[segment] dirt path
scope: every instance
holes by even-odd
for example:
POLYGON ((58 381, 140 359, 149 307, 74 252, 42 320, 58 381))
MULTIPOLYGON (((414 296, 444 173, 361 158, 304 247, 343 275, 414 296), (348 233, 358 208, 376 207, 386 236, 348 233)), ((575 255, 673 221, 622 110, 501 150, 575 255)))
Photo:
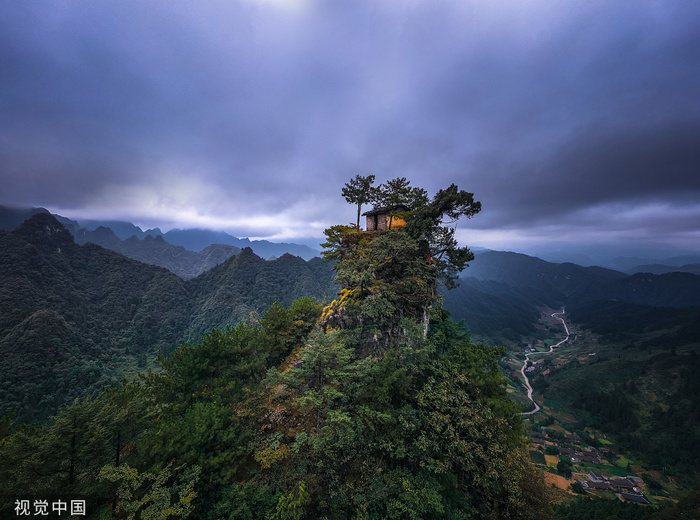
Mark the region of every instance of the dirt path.
MULTIPOLYGON (((544 353, 528 352, 525 357, 525 361, 521 369, 521 373, 524 379, 527 390, 527 397, 536 407, 532 410, 527 412, 523 412, 522 415, 529 415, 538 412, 541 408, 534 400, 532 396, 533 390, 528 378, 525 373, 528 365, 530 354, 546 354, 544 353)), ((570 333, 568 328, 562 316, 566 313, 564 308, 560 313, 552 313, 552 317, 559 319, 562 323, 565 329, 567 336, 557 344, 550 345, 549 353, 553 352, 554 348, 558 347, 569 339, 570 333)))

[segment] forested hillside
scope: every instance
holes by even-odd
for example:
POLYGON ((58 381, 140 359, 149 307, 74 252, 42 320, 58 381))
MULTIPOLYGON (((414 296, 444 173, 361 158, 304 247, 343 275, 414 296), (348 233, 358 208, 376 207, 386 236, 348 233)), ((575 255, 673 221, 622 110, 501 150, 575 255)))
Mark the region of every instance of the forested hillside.
POLYGON ((0 234, 0 353, 1 414, 14 408, 20 421, 40 420, 75 398, 90 395, 103 386, 120 382, 124 377, 152 364, 157 352, 168 352, 186 339, 200 340, 203 333, 215 327, 224 328, 268 307, 277 299, 288 305, 294 298, 306 295, 323 299, 335 295, 330 267, 318 259, 309 265, 299 258, 286 257, 267 263, 248 250, 222 264, 204 278, 186 282, 166 269, 144 264, 91 244, 77 245, 68 231, 49 213, 39 213, 13 231, 0 234), (235 303, 222 296, 234 286, 244 293, 235 303), (280 292, 280 286, 289 288, 280 292))

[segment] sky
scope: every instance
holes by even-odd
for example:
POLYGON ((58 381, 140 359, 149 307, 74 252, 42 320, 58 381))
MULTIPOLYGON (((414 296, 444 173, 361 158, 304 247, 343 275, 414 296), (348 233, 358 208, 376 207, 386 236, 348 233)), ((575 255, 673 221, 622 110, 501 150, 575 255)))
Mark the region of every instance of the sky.
POLYGON ((0 1, 0 204, 43 207, 70 218, 128 220, 145 228, 208 228, 257 239, 317 243, 329 225, 354 222, 357 210, 341 197, 341 187, 356 175, 376 175, 378 182, 402 176, 431 194, 454 183, 482 202, 482 213, 458 224, 457 236, 463 245, 515 249, 545 243, 632 245, 655 244, 700 251, 700 1, 616 1, 322 0, 131 1, 46 0, 39 2, 0 1))

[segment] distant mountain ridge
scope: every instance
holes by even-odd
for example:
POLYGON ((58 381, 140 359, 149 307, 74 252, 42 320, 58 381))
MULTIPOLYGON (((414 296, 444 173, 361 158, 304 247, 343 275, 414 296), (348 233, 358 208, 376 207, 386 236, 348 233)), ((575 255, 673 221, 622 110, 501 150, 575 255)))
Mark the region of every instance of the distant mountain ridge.
POLYGON ((516 287, 529 287, 547 295, 550 300, 558 300, 560 305, 564 305, 568 302, 585 302, 609 299, 620 299, 633 303, 657 306, 682 307, 700 305, 700 275, 684 272, 673 272, 657 275, 649 273, 637 273, 632 275, 622 272, 595 266, 585 267, 569 263, 552 263, 522 254, 509 252, 487 251, 476 255, 469 268, 463 272, 462 279, 472 277, 482 281, 493 281, 516 287))
MULTIPOLYGON (((92 237, 87 241, 100 240, 103 247, 111 248, 107 243, 118 244, 110 237, 101 236, 102 230, 95 235, 89 234, 101 228, 109 228, 119 240, 129 240, 132 236, 144 241, 149 235, 154 238, 161 236, 165 241, 174 246, 181 246, 190 251, 198 253, 210 246, 216 244, 235 247, 239 250, 249 246, 257 255, 267 259, 288 254, 301 257, 305 260, 321 256, 319 251, 305 245, 292 243, 279 243, 262 240, 241 239, 224 232, 199 229, 182 230, 176 229, 164 233, 158 228, 144 230, 130 222, 90 220, 77 221, 58 215, 53 215, 79 240, 84 241, 86 236, 92 237)), ((0 205, 0 230, 11 231, 35 213, 50 213, 45 208, 14 208, 0 205)), ((196 272, 198 268, 188 267, 179 270, 190 274, 196 272)), ((119 245, 123 250, 130 251, 127 246, 119 245)), ((213 252, 210 251, 203 256, 211 257, 213 252)), ((173 250, 172 255, 182 255, 173 250)), ((195 263, 207 262, 196 259, 195 263)), ((158 254, 149 253, 144 256, 158 254)), ((161 258, 160 262, 166 262, 161 258)))
POLYGON ((174 229, 164 233, 159 228, 149 229, 145 231, 132 223, 120 221, 103 221, 89 220, 77 222, 72 220, 68 226, 83 228, 92 231, 102 227, 106 227, 112 230, 116 236, 124 240, 128 239, 133 236, 142 240, 149 236, 155 237, 161 236, 169 243, 176 246, 182 246, 186 249, 195 252, 200 252, 207 247, 213 244, 236 246, 239 250, 249 246, 257 255, 263 258, 279 257, 286 253, 301 257, 306 260, 320 256, 320 252, 305 245, 280 242, 272 242, 265 240, 253 240, 237 238, 225 232, 202 229, 174 229))
MULTIPOLYGON (((700 276, 691 273, 675 272, 658 275, 647 273, 629 274, 599 267, 583 267, 569 263, 557 264, 519 253, 493 251, 476 253, 475 258, 460 276, 460 286, 452 291, 443 291, 445 307, 451 311, 455 319, 464 319, 466 325, 479 340, 486 341, 504 341, 519 342, 521 337, 533 333, 542 307, 594 307, 610 300, 624 301, 629 305, 642 305, 655 308, 672 307, 663 313, 681 318, 684 313, 674 310, 700 305, 700 276)), ((622 305, 605 308, 622 309, 622 305)))
POLYGON ((199 275, 239 253, 241 249, 235 246, 219 244, 211 244, 199 252, 194 252, 186 249, 182 246, 176 246, 165 241, 161 235, 154 236, 146 235, 142 240, 133 235, 125 240, 120 239, 110 228, 100 226, 92 232, 82 227, 74 234, 76 243, 80 244, 91 243, 101 246, 141 262, 166 268, 183 279, 190 279, 199 275))
POLYGON ((658 275, 674 272, 685 272, 700 275, 700 263, 694 263, 678 266, 669 265, 663 264, 651 264, 639 265, 624 272, 631 275, 638 273, 650 273, 658 275))
POLYGON ((200 251, 210 244, 214 243, 234 246, 242 249, 249 246, 258 256, 264 258, 279 257, 285 254, 290 254, 308 260, 320 256, 320 252, 305 245, 290 243, 277 243, 264 240, 239 239, 224 232, 198 229, 184 230, 175 229, 164 233, 163 236, 169 243, 182 246, 193 251, 200 251))

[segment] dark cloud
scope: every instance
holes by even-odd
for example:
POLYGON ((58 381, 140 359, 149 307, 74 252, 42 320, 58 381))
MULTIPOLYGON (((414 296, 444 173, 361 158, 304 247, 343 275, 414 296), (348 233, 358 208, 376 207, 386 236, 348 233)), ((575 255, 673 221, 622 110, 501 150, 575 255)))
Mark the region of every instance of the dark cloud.
POLYGON ((565 228, 592 236, 644 233, 645 238, 683 232, 690 247, 700 228, 692 223, 700 205, 699 167, 700 91, 700 6, 686 2, 427 2, 341 2, 243 0, 174 5, 168 2, 3 4, 0 8, 0 113, 5 131, 0 135, 0 203, 38 204, 82 216, 127 218, 153 226, 210 226, 254 237, 319 237, 324 226, 353 219, 353 209, 344 205, 339 189, 352 175, 374 173, 382 180, 403 175, 432 192, 454 181, 484 203, 484 212, 466 225, 482 237, 546 237, 565 228))
POLYGON ((502 189, 495 204, 491 225, 518 226, 524 224, 537 224, 554 218, 565 219, 586 208, 615 203, 627 206, 652 203, 656 201, 672 204, 695 204, 700 208, 700 177, 697 173, 700 162, 700 120, 672 122, 646 129, 628 127, 624 129, 590 128, 533 164, 508 165, 514 172, 502 176, 502 189))

